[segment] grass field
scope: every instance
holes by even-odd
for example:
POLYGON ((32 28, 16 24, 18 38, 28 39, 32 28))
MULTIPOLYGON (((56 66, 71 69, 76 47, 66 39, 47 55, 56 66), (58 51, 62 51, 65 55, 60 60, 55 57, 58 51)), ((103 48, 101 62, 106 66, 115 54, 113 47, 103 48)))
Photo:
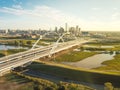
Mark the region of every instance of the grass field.
POLYGON ((94 52, 89 52, 77 51, 73 51, 65 54, 63 54, 55 58, 55 61, 60 62, 74 62, 82 60, 86 58, 94 55, 98 53, 94 52))
POLYGON ((3 77, 0 77, 0 90, 32 90, 31 87, 32 82, 29 80, 25 78, 23 78, 20 76, 13 74, 8 74, 3 77))
POLYGON ((29 76, 16 72, 12 72, 11 74, 7 74, 7 75, 1 78, 0 79, 0 90, 82 90, 80 89, 85 90, 94 90, 94 89, 84 85, 71 83, 67 83, 63 82, 55 83, 44 79, 38 78, 33 77, 29 76), (62 89, 63 88, 65 89, 62 89))
MULTIPOLYGON (((31 47, 37 40, 34 39, 3 39, 3 40, 0 40, 0 44, 13 45, 13 46, 25 46, 25 47, 31 47), (30 44, 27 43, 29 40, 30 44)), ((46 46, 47 44, 46 43, 51 43, 57 41, 57 40, 54 40, 54 39, 43 39, 38 42, 38 45, 46 46), (45 43, 45 42, 47 42, 45 43)))
POLYGON ((0 50, 0 57, 2 57, 8 55, 17 53, 25 51, 27 49, 11 49, 7 50, 0 50))
POLYGON ((101 64, 105 65, 97 68, 95 69, 100 70, 112 72, 119 72, 120 74, 120 54, 118 54, 114 56, 114 59, 106 61, 101 64))
MULTIPOLYGON (((112 51, 116 51, 120 50, 120 40, 118 41, 112 41, 112 43, 109 39, 109 41, 106 41, 102 40, 105 42, 100 41, 96 42, 91 42, 86 44, 90 46, 96 46, 100 48, 97 50, 102 49, 100 50, 105 50, 106 51, 107 50, 112 51), (101 48, 101 46, 113 46, 115 48, 101 48)), ((95 49, 94 47, 93 49, 95 49)))

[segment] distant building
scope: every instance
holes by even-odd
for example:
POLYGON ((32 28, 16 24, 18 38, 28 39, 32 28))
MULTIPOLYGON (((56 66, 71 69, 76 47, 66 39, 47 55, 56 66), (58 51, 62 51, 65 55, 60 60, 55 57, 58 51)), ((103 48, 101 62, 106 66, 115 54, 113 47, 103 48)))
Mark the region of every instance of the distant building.
POLYGON ((75 27, 71 27, 70 26, 69 31, 71 34, 75 34, 75 27))
POLYGON ((85 31, 83 31, 81 32, 82 36, 89 36, 89 32, 85 31))
POLYGON ((65 30, 67 33, 68 30, 68 26, 66 22, 65 24, 65 30))
POLYGON ((56 26, 54 31, 57 33, 58 32, 58 28, 56 26))
POLYGON ((32 40, 33 39, 36 39, 38 37, 36 36, 38 35, 35 34, 31 35, 32 40))
POLYGON ((81 30, 78 25, 75 27, 70 27, 69 30, 70 34, 74 34, 76 36, 80 36, 80 30, 81 30))
POLYGON ((0 29, 0 33, 3 34, 8 34, 9 29, 4 30, 3 28, 1 31, 0 29))
POLYGON ((61 26, 58 32, 59 34, 63 34, 64 32, 64 28, 62 27, 61 26))
POLYGON ((92 37, 95 38, 105 38, 107 36, 103 34, 93 34, 92 37))

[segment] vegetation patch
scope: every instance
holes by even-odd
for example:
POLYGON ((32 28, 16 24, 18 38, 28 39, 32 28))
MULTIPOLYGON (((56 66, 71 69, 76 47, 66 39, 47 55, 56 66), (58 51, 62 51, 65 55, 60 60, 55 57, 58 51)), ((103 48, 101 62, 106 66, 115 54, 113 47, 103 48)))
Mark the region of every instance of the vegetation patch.
POLYGON ((7 50, 0 50, 0 57, 2 57, 8 55, 17 53, 22 52, 27 50, 25 49, 9 49, 7 50))
POLYGON ((72 52, 64 54, 61 55, 55 58, 56 61, 61 62, 74 62, 82 60, 86 58, 94 55, 98 53, 94 52, 90 52, 76 51, 72 51, 72 52))
POLYGON ((25 78, 22 78, 22 77, 12 73, 8 74, 3 77, 0 77, 0 90, 32 90, 30 88, 26 89, 19 89, 19 88, 27 86, 31 83, 31 81, 25 78))
POLYGON ((120 72, 120 54, 116 54, 114 57, 114 59, 106 61, 105 60, 102 64, 104 65, 95 69, 97 70, 102 70, 110 72, 120 72))
POLYGON ((87 86, 86 86, 79 84, 70 83, 64 82, 54 83, 50 81, 44 79, 33 77, 26 75, 16 72, 12 72, 15 74, 23 78, 31 81, 31 83, 30 83, 25 86, 23 86, 16 90, 94 90, 94 89, 87 86))
POLYGON ((43 73, 52 75, 58 77, 68 80, 73 80, 86 82, 93 83, 104 84, 104 83, 109 81, 113 83, 115 85, 119 85, 120 81, 120 75, 110 74, 108 74, 104 72, 99 73, 101 72, 96 72, 89 70, 90 71, 84 70, 74 69, 67 67, 55 65, 43 63, 33 62, 30 66, 26 67, 29 69, 37 72, 41 72, 43 73))

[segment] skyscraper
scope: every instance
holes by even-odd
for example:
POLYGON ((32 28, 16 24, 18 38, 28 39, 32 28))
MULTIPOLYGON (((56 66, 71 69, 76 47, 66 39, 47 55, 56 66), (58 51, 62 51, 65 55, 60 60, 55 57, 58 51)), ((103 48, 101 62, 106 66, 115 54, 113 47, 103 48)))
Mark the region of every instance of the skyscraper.
POLYGON ((65 31, 68 32, 67 29, 68 27, 66 22, 65 24, 65 31))

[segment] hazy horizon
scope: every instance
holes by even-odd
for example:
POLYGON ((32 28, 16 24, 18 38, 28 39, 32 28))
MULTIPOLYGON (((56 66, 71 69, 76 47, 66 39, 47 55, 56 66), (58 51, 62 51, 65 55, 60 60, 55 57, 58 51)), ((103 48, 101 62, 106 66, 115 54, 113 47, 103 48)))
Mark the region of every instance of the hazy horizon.
POLYGON ((64 27, 64 25, 67 21, 68 25, 68 27, 73 26, 79 25, 79 28, 80 26, 82 30, 89 31, 120 31, 120 5, 120 1, 118 0, 53 0, 55 1, 51 0, 10 0, 4 1, 6 0, 0 0, 0 29, 37 29, 42 28, 40 29, 45 29, 49 30, 50 28, 54 30, 55 26, 60 27, 60 26, 64 27))

